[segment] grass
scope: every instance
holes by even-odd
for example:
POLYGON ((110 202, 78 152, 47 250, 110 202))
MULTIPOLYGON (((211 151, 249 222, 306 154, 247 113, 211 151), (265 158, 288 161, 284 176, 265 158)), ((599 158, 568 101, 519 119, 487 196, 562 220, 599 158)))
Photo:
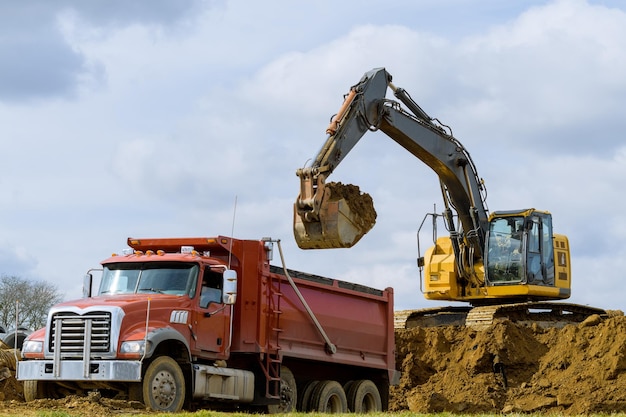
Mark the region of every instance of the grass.
MULTIPOLYGON (((118 417, 223 417, 250 417, 259 415, 243 413, 231 413, 202 410, 194 412, 183 412, 175 414, 159 413, 110 413, 118 417)), ((406 411, 407 412, 383 413, 385 412, 369 414, 367 415, 371 417, 418 417, 422 416, 433 417, 501 417, 501 414, 458 414, 448 413, 426 414, 419 414, 406 411)), ((91 413, 82 411, 73 412, 57 411, 36 411, 32 413, 24 414, 6 414, 2 417, 23 417, 27 416, 46 417, 90 417, 91 413)), ((289 413, 285 414, 281 414, 280 417, 328 417, 328 414, 316 413, 289 413)), ((512 413, 505 416, 510 417, 562 417, 558 414, 541 414, 537 413, 533 414, 512 413)), ((603 417, 603 414, 591 414, 584 417, 603 417)), ((609 415, 612 417, 626 417, 624 413, 609 415)), ((355 414, 343 414, 344 417, 355 417, 355 414)), ((97 412, 94 417, 99 415, 97 412)))

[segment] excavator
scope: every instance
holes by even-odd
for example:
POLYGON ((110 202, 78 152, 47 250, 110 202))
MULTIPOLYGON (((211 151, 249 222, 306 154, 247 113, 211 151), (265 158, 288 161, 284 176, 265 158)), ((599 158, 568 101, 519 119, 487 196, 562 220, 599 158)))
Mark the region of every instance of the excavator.
POLYGON ((453 135, 450 128, 427 114, 405 90, 394 85, 390 74, 383 68, 375 68, 365 74, 344 98, 344 102, 326 130, 326 140, 316 156, 296 172, 300 180, 300 193, 294 205, 293 229, 296 242, 301 249, 351 248, 375 225, 376 215, 372 198, 357 186, 325 181, 364 135, 370 131, 381 131, 433 170, 438 176, 444 204, 443 213, 431 215, 442 218, 449 236, 434 237, 434 245, 417 258, 420 271, 420 288, 427 300, 463 302, 459 305, 396 312, 396 327, 462 325, 483 328, 503 319, 546 327, 558 327, 568 323, 580 322, 592 315, 607 316, 607 311, 598 308, 557 301, 569 298, 571 293, 571 275, 569 242, 566 236, 554 232, 551 213, 533 208, 488 212, 485 186, 468 151, 453 135), (387 90, 392 90, 395 100, 386 99, 387 90))

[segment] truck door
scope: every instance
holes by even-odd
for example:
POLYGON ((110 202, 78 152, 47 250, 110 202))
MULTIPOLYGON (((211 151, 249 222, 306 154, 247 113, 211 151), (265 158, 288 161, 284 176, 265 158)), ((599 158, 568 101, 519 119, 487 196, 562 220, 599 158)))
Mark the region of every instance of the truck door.
POLYGON ((536 213, 531 217, 532 223, 529 222, 528 239, 527 266, 528 282, 532 284, 541 285, 554 285, 554 258, 551 216, 547 214, 536 213))
MULTIPOLYGON (((196 354, 203 354, 200 352, 212 352, 220 354, 226 354, 225 350, 229 342, 230 333, 230 315, 231 307, 222 303, 222 292, 223 274, 221 270, 219 271, 206 267, 203 272, 200 287, 195 298, 196 308, 192 325, 193 329, 196 354)), ((217 359, 222 355, 216 355, 217 359)))

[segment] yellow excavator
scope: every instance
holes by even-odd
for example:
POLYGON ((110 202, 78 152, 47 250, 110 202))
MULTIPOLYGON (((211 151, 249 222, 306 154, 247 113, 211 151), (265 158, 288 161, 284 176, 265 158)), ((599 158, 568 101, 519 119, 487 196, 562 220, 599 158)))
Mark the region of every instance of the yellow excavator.
POLYGON ((469 304, 399 312, 396 317, 396 327, 430 326, 448 324, 484 327, 501 318, 546 326, 555 326, 581 321, 593 314, 606 315, 606 310, 580 305, 552 301, 570 298, 571 278, 569 243, 566 236, 554 233, 551 213, 531 208, 488 213, 485 187, 467 150, 452 134, 451 129, 427 115, 405 90, 394 85, 390 74, 383 68, 375 68, 364 75, 345 97, 343 104, 326 130, 327 138, 315 158, 296 173, 300 180, 300 193, 294 205, 294 236, 299 248, 307 249, 349 248, 356 244, 375 224, 376 214, 371 197, 356 186, 325 181, 366 132, 380 130, 433 170, 439 178, 444 205, 442 216, 449 236, 436 238, 434 245, 418 258, 422 291, 426 299, 465 302, 469 304), (389 89, 397 100, 385 99, 389 89))

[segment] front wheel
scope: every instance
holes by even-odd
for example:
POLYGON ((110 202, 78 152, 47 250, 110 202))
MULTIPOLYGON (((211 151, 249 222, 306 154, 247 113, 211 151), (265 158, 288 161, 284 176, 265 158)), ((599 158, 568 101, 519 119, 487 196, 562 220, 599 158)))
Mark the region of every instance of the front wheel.
POLYGON ((183 373, 177 362, 171 358, 166 356, 162 356, 155 359, 148 367, 144 376, 143 383, 143 394, 144 404, 154 411, 165 412, 178 412, 182 409, 185 398, 185 381, 183 373))
POLYGON ((43 383, 41 381, 33 380, 26 380, 23 384, 23 388, 24 398, 26 402, 29 402, 37 399, 41 399, 45 398, 45 394, 44 387, 43 383))
POLYGON ((55 399, 62 398, 69 394, 68 392, 62 392, 59 385, 51 381, 31 380, 26 380, 23 384, 24 401, 28 402, 39 399, 55 399))

